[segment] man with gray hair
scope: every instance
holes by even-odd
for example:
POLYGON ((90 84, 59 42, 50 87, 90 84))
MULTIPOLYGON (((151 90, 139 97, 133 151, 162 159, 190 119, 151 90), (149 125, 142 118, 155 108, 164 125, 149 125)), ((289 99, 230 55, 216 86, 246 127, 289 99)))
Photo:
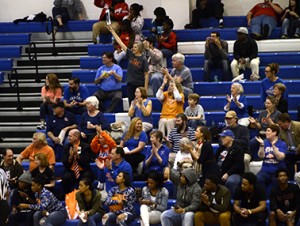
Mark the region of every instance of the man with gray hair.
POLYGON ((180 83, 181 84, 184 91, 184 95, 186 99, 187 98, 189 94, 193 93, 194 88, 192 75, 190 69, 186 66, 184 65, 185 57, 182 53, 177 53, 172 56, 172 64, 173 68, 169 74, 168 70, 166 68, 162 68, 162 72, 165 77, 166 75, 169 80, 174 80, 180 83))

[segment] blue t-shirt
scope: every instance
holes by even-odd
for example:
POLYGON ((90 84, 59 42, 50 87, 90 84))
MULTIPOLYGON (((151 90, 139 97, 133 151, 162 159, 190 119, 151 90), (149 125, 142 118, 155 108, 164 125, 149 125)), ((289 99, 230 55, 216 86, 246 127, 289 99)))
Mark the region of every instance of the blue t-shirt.
POLYGON ((72 125, 76 124, 76 118, 73 113, 69 112, 65 110, 65 112, 63 116, 61 117, 55 116, 57 115, 52 115, 48 118, 47 123, 47 127, 46 132, 52 132, 54 136, 58 136, 62 129, 63 129, 68 126, 72 126, 72 125))
MULTIPOLYGON (((101 90, 108 91, 122 90, 121 89, 121 85, 123 84, 115 79, 114 75, 110 75, 108 78, 102 79, 99 85, 101 90)), ((113 64, 113 66, 109 67, 108 67, 104 65, 100 67, 97 71, 95 78, 95 80, 99 78, 103 73, 111 71, 115 71, 119 76, 123 78, 123 72, 122 68, 118 65, 117 64, 113 64)))
MULTIPOLYGON (((277 83, 281 83, 285 85, 285 83, 282 79, 278 78, 276 81, 272 82, 267 78, 266 78, 262 80, 261 85, 261 100, 264 105, 264 101, 265 102, 267 96, 273 96, 273 86, 277 83)), ((287 88, 283 94, 283 96, 287 101, 288 99, 288 93, 287 88)))
POLYGON ((147 143, 147 136, 145 132, 143 130, 140 134, 139 138, 138 139, 134 139, 133 137, 129 139, 126 141, 124 141, 124 138, 127 132, 123 134, 122 139, 124 142, 124 147, 126 147, 130 150, 132 150, 136 148, 137 147, 138 147, 139 142, 142 142, 147 143))
POLYGON ((78 90, 73 92, 71 90, 69 87, 66 87, 64 90, 64 95, 63 99, 67 101, 67 103, 71 103, 74 99, 77 102, 83 102, 88 96, 89 98, 89 92, 86 86, 82 85, 80 85, 78 90))
POLYGON ((110 130, 110 128, 105 118, 103 113, 99 111, 97 115, 93 117, 89 116, 90 115, 86 112, 84 112, 81 116, 79 126, 78 128, 79 130, 87 135, 92 135, 90 134, 96 133, 96 129, 89 129, 88 130, 87 125, 88 120, 91 124, 96 125, 101 125, 102 129, 105 130, 110 130))
MULTIPOLYGON (((143 122, 147 122, 151 124, 153 124, 152 110, 149 116, 144 116, 144 115, 141 109, 139 109, 136 105, 134 108, 135 112, 134 113, 134 117, 139 117, 142 121, 143 122)), ((148 97, 147 100, 142 104, 146 107, 150 99, 148 97)))
POLYGON ((154 155, 149 165, 147 167, 145 164, 146 161, 151 155, 152 146, 148 146, 146 152, 146 156, 144 162, 144 167, 146 172, 149 171, 157 171, 162 172, 165 167, 167 167, 168 163, 169 156, 170 150, 167 146, 163 145, 159 148, 158 153, 158 154, 162 159, 162 164, 160 164, 156 156, 154 155))

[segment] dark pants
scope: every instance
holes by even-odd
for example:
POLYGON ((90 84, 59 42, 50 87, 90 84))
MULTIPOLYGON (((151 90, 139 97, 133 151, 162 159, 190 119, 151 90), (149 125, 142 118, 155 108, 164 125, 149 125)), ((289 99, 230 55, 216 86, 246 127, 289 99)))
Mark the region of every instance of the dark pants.
POLYGON ((86 177, 93 181, 94 177, 93 173, 92 172, 88 170, 84 171, 80 171, 80 177, 77 179, 76 179, 74 171, 70 170, 65 170, 63 175, 62 178, 62 183, 63 189, 65 194, 67 194, 73 191, 74 189, 78 187, 79 182, 81 178, 85 178, 86 177))
POLYGON ((99 108, 101 112, 110 113, 116 112, 116 110, 121 103, 122 99, 122 94, 121 90, 109 91, 105 91, 100 89, 93 94, 93 95, 97 97, 99 101, 99 108), (107 100, 109 100, 111 101, 108 107, 105 110, 103 103, 103 102, 107 100))
POLYGON ((33 215, 35 211, 30 210, 26 210, 26 212, 21 212, 19 211, 15 214, 11 214, 9 217, 8 226, 32 226, 33 224, 33 215))
POLYGON ((267 210, 262 213, 253 214, 250 216, 246 218, 240 216, 239 214, 235 213, 233 214, 233 218, 234 226, 265 226, 266 224, 266 219, 268 215, 268 214, 267 210))
MULTIPOLYGON (((295 152, 287 152, 285 157, 286 167, 289 173, 289 178, 290 180, 294 180, 295 169, 295 165, 297 161, 300 161, 300 155, 295 154, 295 152)), ((300 168, 298 168, 298 171, 300 171, 300 168)))
POLYGON ((52 8, 53 20, 53 24, 56 28, 58 25, 58 23, 56 19, 57 17, 61 17, 63 22, 64 23, 70 20, 69 15, 67 10, 68 9, 63 7, 61 8, 54 7, 52 8))
POLYGON ((222 68, 223 70, 222 81, 229 81, 229 62, 226 58, 226 60, 215 60, 207 59, 209 60, 205 60, 204 65, 204 82, 210 82, 212 81, 211 74, 211 69, 213 69, 222 68))
POLYGON ((125 160, 131 165, 133 174, 136 173, 139 163, 143 161, 145 158, 145 156, 143 154, 139 153, 134 153, 136 154, 126 155, 125 156, 125 160))
POLYGON ((144 87, 144 85, 135 85, 127 83, 127 94, 129 101, 129 106, 131 103, 135 98, 135 94, 136 88, 140 87, 144 87))
POLYGON ((45 121, 46 117, 46 115, 48 116, 53 114, 52 105, 53 104, 43 102, 40 106, 40 120, 41 120, 45 121))
POLYGON ((5 225, 6 222, 8 217, 9 212, 7 211, 9 211, 9 207, 7 201, 5 200, 0 200, 0 225, 5 225))

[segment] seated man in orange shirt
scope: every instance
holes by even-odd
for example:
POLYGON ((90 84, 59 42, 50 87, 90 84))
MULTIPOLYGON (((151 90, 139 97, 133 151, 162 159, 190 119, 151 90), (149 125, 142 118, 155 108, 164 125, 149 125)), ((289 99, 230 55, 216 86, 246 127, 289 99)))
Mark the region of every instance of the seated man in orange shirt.
POLYGON ((49 167, 54 170, 55 160, 55 155, 53 149, 49 146, 47 145, 46 136, 43 132, 38 132, 33 134, 33 139, 32 144, 25 148, 25 150, 21 152, 19 156, 16 158, 17 162, 21 164, 23 159, 29 159, 30 162, 29 169, 31 171, 37 167, 37 165, 34 160, 34 156, 39 153, 44 153, 46 156, 50 166, 49 167))

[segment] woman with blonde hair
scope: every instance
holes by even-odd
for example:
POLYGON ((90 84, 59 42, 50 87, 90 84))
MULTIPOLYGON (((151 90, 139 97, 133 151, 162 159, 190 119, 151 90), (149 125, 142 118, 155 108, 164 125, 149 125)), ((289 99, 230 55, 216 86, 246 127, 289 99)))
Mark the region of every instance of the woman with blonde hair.
POLYGON ((175 127, 175 119, 177 114, 185 112, 183 108, 184 104, 184 95, 182 87, 180 83, 174 80, 169 81, 169 86, 167 91, 163 91, 165 86, 168 82, 168 80, 167 76, 165 76, 162 84, 159 90, 157 91, 156 96, 160 101, 162 104, 162 109, 159 122, 159 130, 163 132, 163 136, 168 136, 169 132, 175 127))
POLYGON ((147 94, 147 90, 143 87, 137 87, 135 93, 135 98, 131 103, 128 113, 129 117, 139 117, 142 121, 143 127, 143 131, 147 132, 151 130, 153 127, 152 108, 152 101, 148 98, 147 94))
POLYGON ((132 119, 131 123, 128 129, 123 135, 120 143, 120 147, 124 148, 125 156, 125 160, 131 165, 133 174, 137 172, 138 166, 145 158, 145 155, 141 153, 144 149, 148 139, 146 134, 142 129, 142 120, 137 117, 132 119))
POLYGON ((242 95, 244 92, 243 86, 239 83, 233 83, 231 86, 231 95, 226 95, 226 99, 224 109, 225 112, 227 112, 231 110, 235 111, 239 119, 238 122, 238 124, 248 127, 249 123, 249 117, 247 109, 248 105, 246 97, 242 95))
POLYGON ((52 105, 55 104, 61 99, 62 95, 62 88, 60 84, 59 80, 56 74, 51 73, 46 75, 45 84, 42 88, 41 91, 41 95, 42 103, 40 106, 40 125, 37 126, 37 129, 42 130, 46 129, 45 128, 45 123, 46 115, 48 115, 52 114, 52 105))
POLYGON ((284 94, 286 90, 286 86, 284 84, 280 83, 276 83, 273 87, 273 93, 274 97, 278 100, 277 109, 279 111, 282 113, 288 113, 288 103, 287 99, 284 98, 284 94))
POLYGON ((51 191, 52 192, 54 191, 55 181, 54 171, 49 168, 49 163, 45 154, 43 153, 39 153, 34 156, 34 162, 36 163, 37 167, 31 172, 32 178, 36 178, 39 175, 43 175, 45 179, 45 182, 44 187, 51 191))

